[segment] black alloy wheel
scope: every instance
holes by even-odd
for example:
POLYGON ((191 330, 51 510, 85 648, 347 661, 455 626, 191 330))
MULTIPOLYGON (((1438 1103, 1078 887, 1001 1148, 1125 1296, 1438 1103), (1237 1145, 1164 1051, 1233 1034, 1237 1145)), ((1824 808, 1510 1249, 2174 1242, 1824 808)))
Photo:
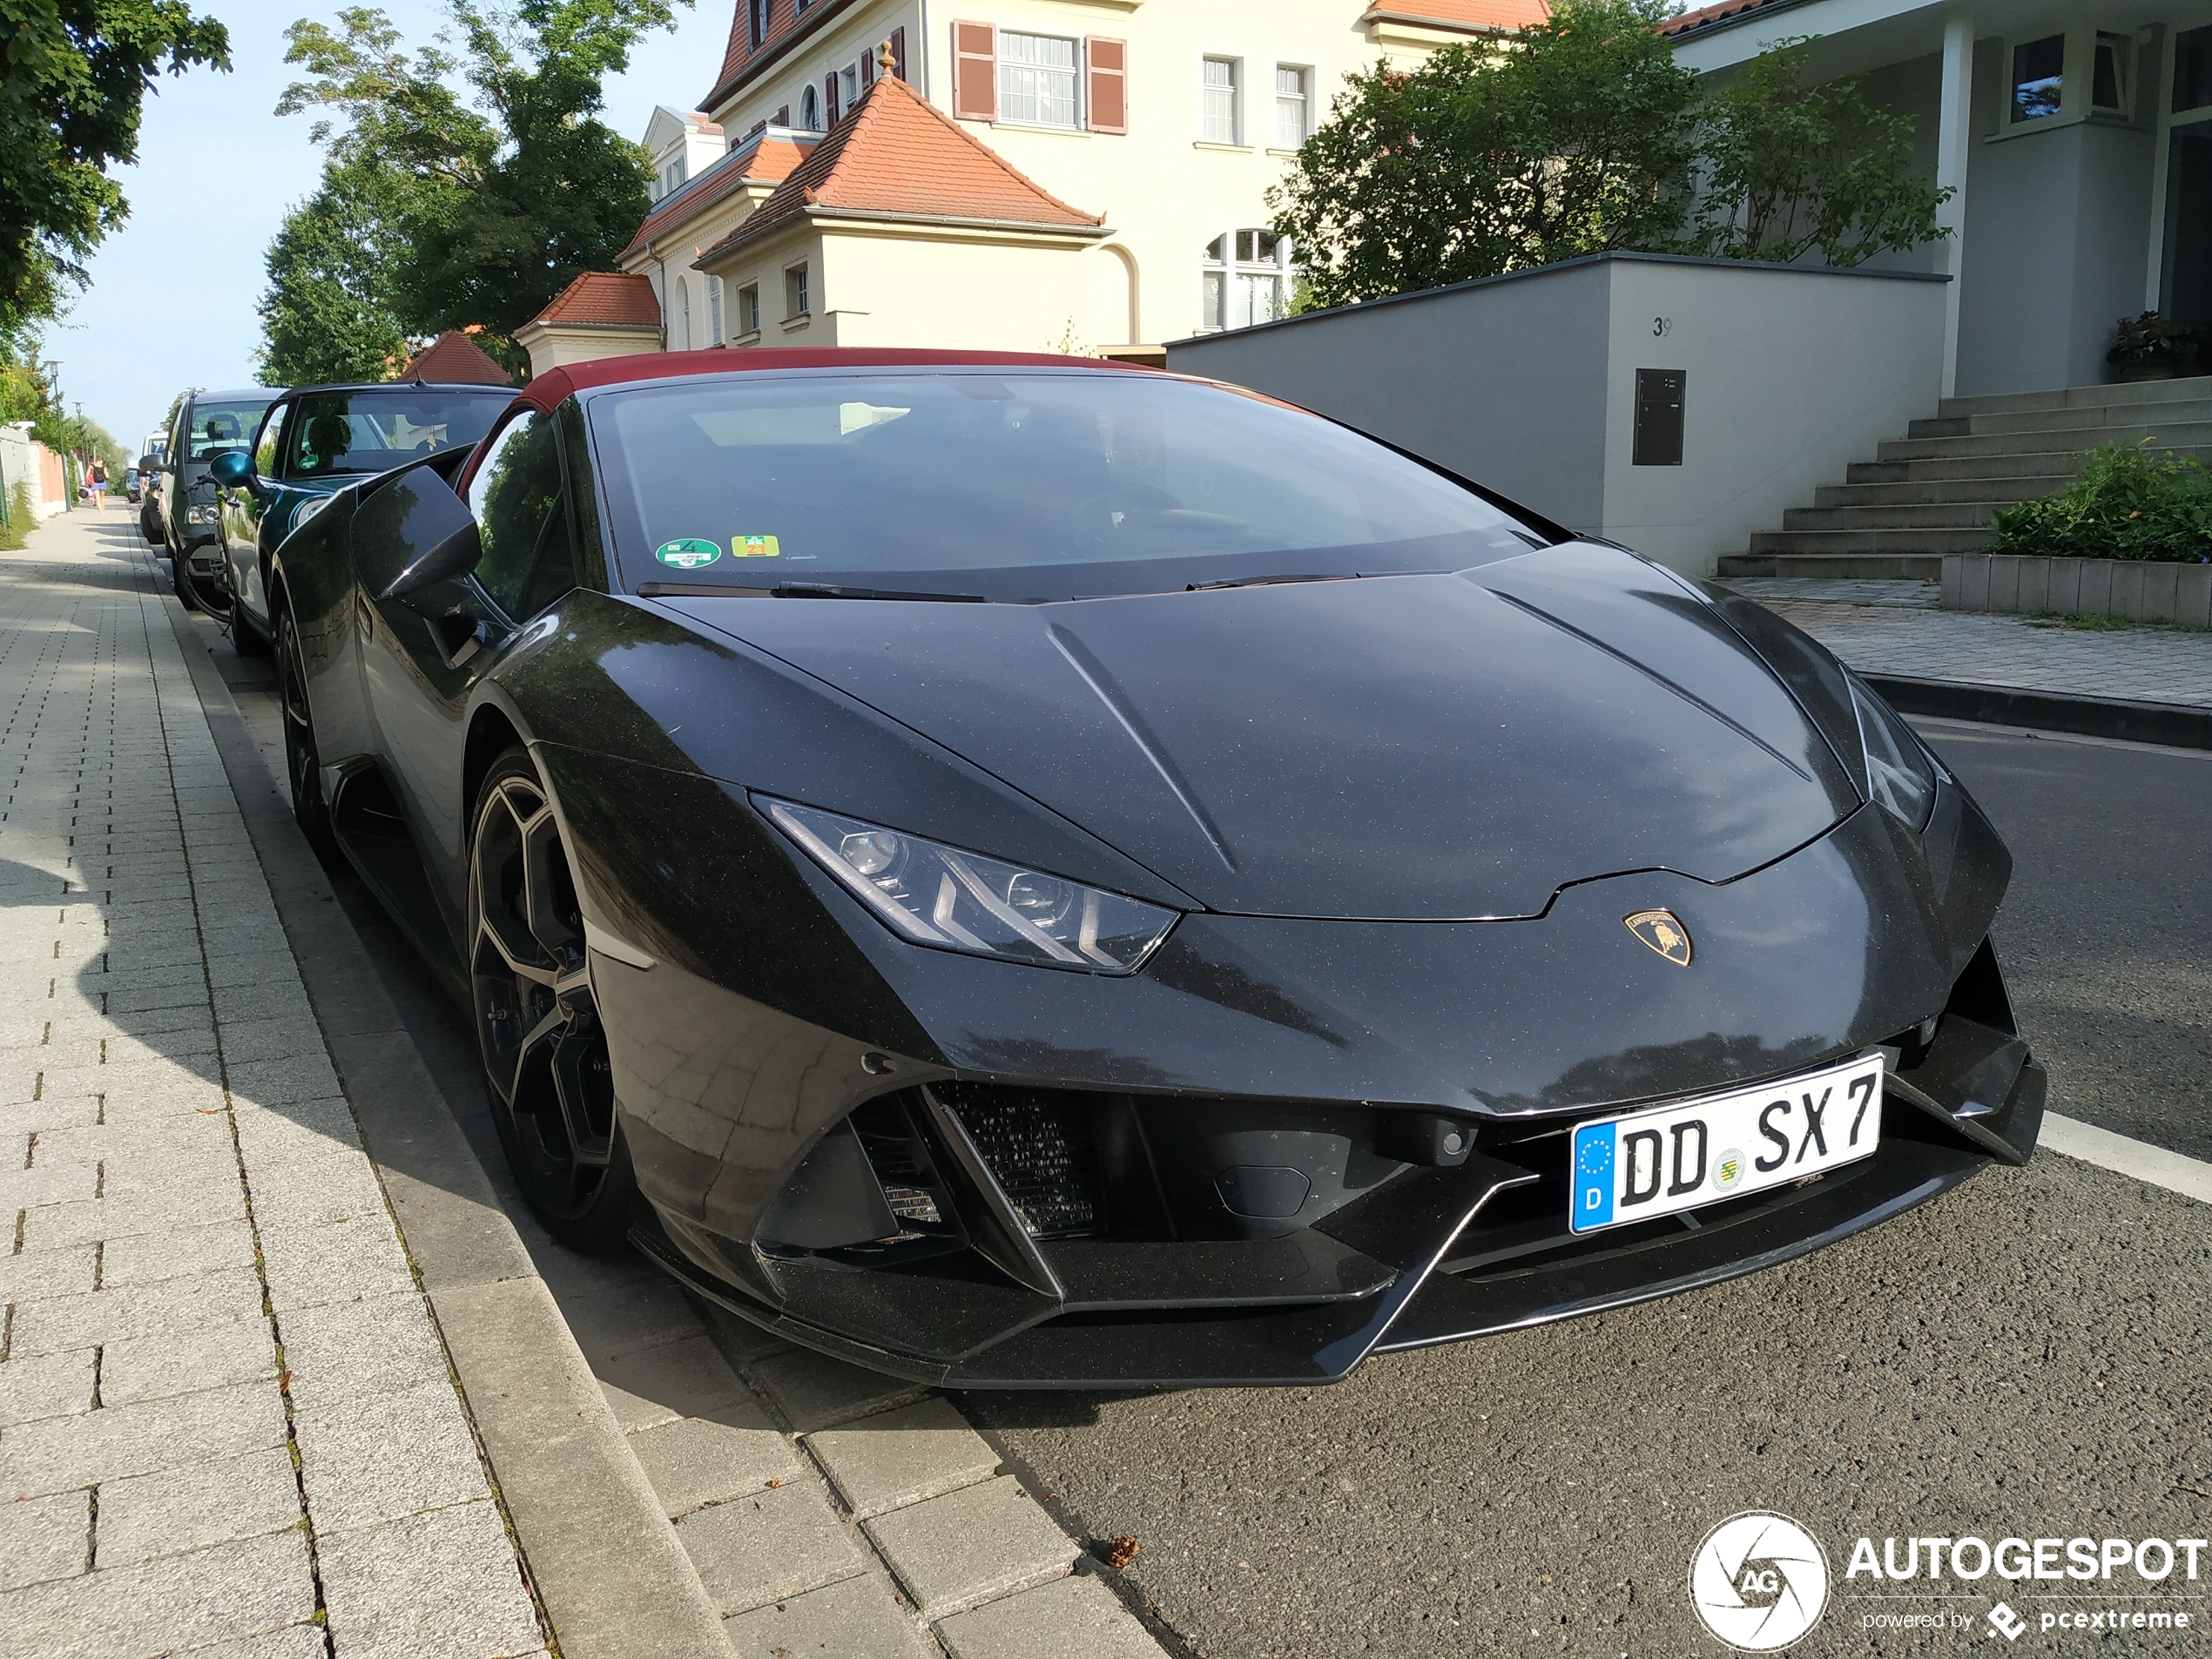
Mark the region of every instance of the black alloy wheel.
POLYGON ((590 1253, 611 1253, 625 1246, 635 1186, 617 1117, 608 1047, 591 988, 579 903, 558 826, 534 766, 519 747, 495 761, 479 792, 470 848, 469 915, 472 1001, 492 1110, 513 1169, 534 1211, 561 1244, 590 1253))
POLYGON ((294 819, 314 851, 327 863, 340 856, 322 786, 321 772, 297 629, 287 604, 278 604, 277 670, 284 728, 287 769, 294 819))

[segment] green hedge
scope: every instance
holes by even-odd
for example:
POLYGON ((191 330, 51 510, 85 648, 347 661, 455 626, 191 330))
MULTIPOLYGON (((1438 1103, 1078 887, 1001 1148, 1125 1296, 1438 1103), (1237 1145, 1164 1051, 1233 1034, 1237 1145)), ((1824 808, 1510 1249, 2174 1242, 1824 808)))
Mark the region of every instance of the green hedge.
POLYGON ((8 522, 0 527, 0 551, 19 550, 26 545, 29 532, 35 523, 26 484, 19 481, 14 484, 10 496, 8 522))
POLYGON ((1999 509, 1993 515, 1992 553, 2170 562, 2212 562, 2212 475, 2197 461, 2135 447, 2108 444, 2094 450, 2080 473, 2064 492, 1999 509))

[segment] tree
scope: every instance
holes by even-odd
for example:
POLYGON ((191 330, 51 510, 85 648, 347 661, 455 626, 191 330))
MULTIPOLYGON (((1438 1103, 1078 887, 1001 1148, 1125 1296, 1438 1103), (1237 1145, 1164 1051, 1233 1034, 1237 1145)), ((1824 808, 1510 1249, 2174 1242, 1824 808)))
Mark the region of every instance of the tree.
POLYGON ((1666 13, 1661 0, 1561 0, 1543 22, 1518 33, 1505 51, 1467 45, 1446 48, 1411 71, 1383 65, 1350 78, 1326 121, 1302 147, 1296 170, 1270 197, 1278 230, 1294 238, 1314 303, 1329 306, 1611 249, 1647 246, 1673 236, 1692 185, 1696 159, 1695 83, 1655 26, 1666 13))
POLYGON ((1788 261, 1817 252, 1831 265, 1848 265, 1943 236, 1934 215, 1947 195, 1913 173, 1912 116, 1884 112, 1868 102, 1856 79, 1805 86, 1809 41, 1784 41, 1717 91, 1703 89, 1657 30, 1662 0, 1560 0, 1544 23, 1520 31, 1501 48, 1452 47, 1409 72, 1382 66, 1352 78, 1270 200, 1278 231, 1293 237, 1312 304, 1336 305, 1617 249, 1788 261))
POLYGON ((219 21, 193 15, 185 0, 0 0, 0 332, 57 314, 67 288, 85 280, 82 260, 127 214, 127 203, 106 167, 135 159, 143 97, 162 67, 177 75, 195 64, 229 68, 227 33, 219 21))
POLYGON ((1938 238, 1937 212, 1953 192, 1912 174, 1913 117, 1879 110, 1867 101, 1857 78, 1806 85, 1803 78, 1812 40, 1797 37, 1775 43, 1705 102, 1703 186, 1689 241, 1696 251, 1721 257, 1792 261, 1817 250, 1828 265, 1852 266, 1879 252, 1902 251, 1938 238))
POLYGON ((408 355, 409 341, 394 307, 399 253, 392 245, 400 218, 375 199, 381 179, 376 169, 331 167, 316 193, 287 215, 266 258, 270 287, 259 305, 265 335, 260 369, 266 382, 284 385, 386 379, 408 355))
POLYGON ((360 362, 388 327, 415 337, 478 323, 487 330, 478 341, 514 368, 527 364, 510 336, 582 271, 610 267, 649 206, 650 164, 642 150, 597 119, 604 76, 624 69, 637 38, 673 20, 668 0, 529 0, 509 14, 452 0, 461 45, 405 51, 400 34, 380 10, 358 6, 338 12, 336 29, 303 19, 289 30, 287 61, 305 65, 309 78, 288 89, 278 112, 329 110, 312 135, 331 147, 321 190, 292 214, 270 255, 271 291, 263 308, 268 362, 360 362), (371 309, 354 329, 341 328, 349 300, 371 309), (475 93, 472 103, 454 89, 456 76, 475 93))

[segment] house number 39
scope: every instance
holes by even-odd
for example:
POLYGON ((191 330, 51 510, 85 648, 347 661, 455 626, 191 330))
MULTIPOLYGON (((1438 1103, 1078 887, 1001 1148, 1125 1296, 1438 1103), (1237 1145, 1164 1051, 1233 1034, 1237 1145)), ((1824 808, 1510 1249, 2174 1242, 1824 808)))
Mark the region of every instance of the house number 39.
POLYGON ((1652 332, 1655 337, 1662 337, 1669 334, 1673 326, 1671 318, 1661 316, 1655 318, 1652 332))

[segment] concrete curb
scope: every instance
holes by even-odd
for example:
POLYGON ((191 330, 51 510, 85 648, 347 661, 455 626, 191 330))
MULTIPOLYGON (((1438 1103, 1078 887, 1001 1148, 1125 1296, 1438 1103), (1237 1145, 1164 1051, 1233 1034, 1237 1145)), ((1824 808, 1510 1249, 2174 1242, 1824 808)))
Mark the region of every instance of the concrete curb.
POLYGON ((2182 748, 2212 750, 2212 708, 2036 691, 2029 689, 1867 673, 1862 677, 1901 712, 2182 748))
POLYGON ((329 1049, 380 1173, 542 1601, 566 1659, 729 1659, 718 1613, 646 1479, 576 1340, 415 1044, 313 852, 306 846, 199 632, 172 595, 164 604, 329 1049))

